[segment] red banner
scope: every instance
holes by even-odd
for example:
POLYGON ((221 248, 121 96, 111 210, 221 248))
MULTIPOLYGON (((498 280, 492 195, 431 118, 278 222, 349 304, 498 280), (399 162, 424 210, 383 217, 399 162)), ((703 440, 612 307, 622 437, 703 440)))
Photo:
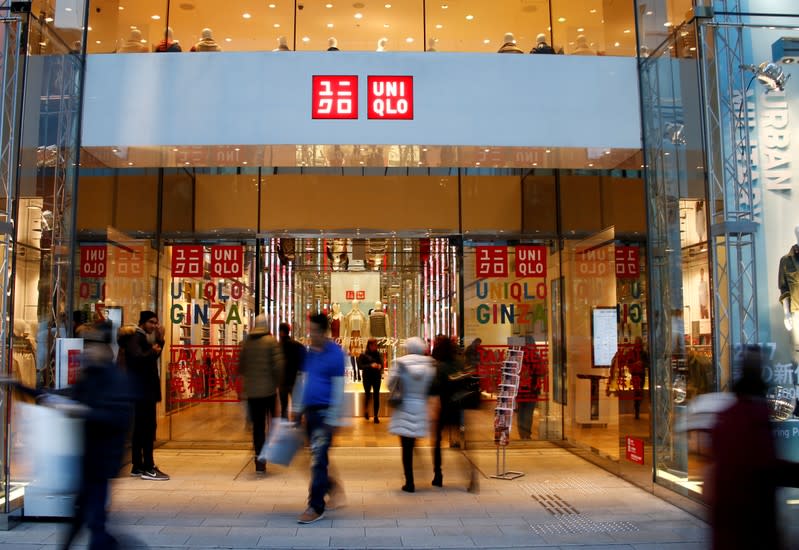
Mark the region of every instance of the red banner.
POLYGON ((80 277, 91 278, 102 278, 106 276, 107 260, 107 247, 104 245, 80 246, 80 277))
POLYGON ((479 246, 475 247, 476 253, 476 278, 501 277, 508 277, 508 255, 506 246, 479 246))
POLYGON ((228 278, 238 278, 243 276, 243 268, 244 250, 242 246, 226 246, 218 245, 211 247, 211 260, 210 267, 211 277, 228 278))
POLYGON ((168 370, 167 389, 170 393, 172 402, 235 402, 240 400, 239 396, 242 391, 242 381, 238 371, 240 346, 234 345, 174 345, 170 347, 168 370))
POLYGON ((643 465, 645 464, 644 447, 644 440, 627 436, 626 439, 626 458, 632 462, 643 465))
POLYGON ((203 273, 203 245, 176 245, 172 247, 172 260, 171 271, 172 277, 202 277, 203 273))

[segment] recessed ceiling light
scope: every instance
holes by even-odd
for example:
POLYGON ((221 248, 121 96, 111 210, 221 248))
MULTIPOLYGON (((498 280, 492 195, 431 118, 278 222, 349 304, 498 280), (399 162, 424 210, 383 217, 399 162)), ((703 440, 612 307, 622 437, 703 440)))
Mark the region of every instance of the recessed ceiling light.
POLYGON ((607 150, 603 153, 606 155, 610 155, 611 153, 611 151, 609 150, 607 150))
POLYGON ((438 24, 434 27, 437 29, 442 29, 443 27, 443 25, 442 24, 438 24))
POLYGON ((485 44, 489 44, 491 42, 490 39, 487 38, 483 40, 484 45, 485 44))
POLYGON ((172 150, 173 152, 177 152, 180 150, 177 148, 173 148, 172 150))
POLYGON ((551 150, 550 149, 546 149, 545 152, 547 153, 551 153, 551 150))
POLYGON ((474 19, 474 16, 470 14, 465 16, 466 20, 470 21, 474 19))
POLYGON ((384 7, 388 9, 389 9, 393 6, 389 3, 386 3, 384 7))
POLYGON ((696 51, 696 47, 691 47, 690 46, 689 51, 696 51))
POLYGON ((118 6, 118 10, 121 11, 123 11, 125 9, 124 6, 118 6))
POLYGON ((227 42, 232 42, 232 38, 228 37, 226 37, 225 40, 227 42))
POLYGON ((303 42, 306 43, 310 41, 310 38, 308 36, 304 36, 302 39, 303 42))
POLYGON ((408 37, 405 39, 406 43, 410 43, 409 44, 414 42, 414 38, 412 37, 408 37))
POLYGON ((490 153, 490 148, 486 148, 485 150, 484 148, 484 152, 488 153, 489 151, 490 153))
POLYGON ((189 161, 185 161, 184 164, 185 165, 189 165, 190 163, 189 161))
POLYGON ((360 12, 356 12, 354 15, 354 18, 358 19, 362 19, 363 17, 363 16, 360 12))
POLYGON ((329 9, 333 8, 333 4, 332 3, 328 3, 324 6, 329 9))
POLYGON ((631 30, 630 29, 626 29, 623 31, 626 35, 627 34, 631 33, 631 30))
POLYGON ((581 27, 576 30, 579 32, 584 32, 584 28, 582 27, 581 27))
POLYGON ((333 28, 334 26, 334 24, 332 23, 327 23, 327 28, 333 28))
POLYGON ((147 40, 146 39, 142 39, 141 38, 140 43, 146 44, 147 42, 147 40))
POLYGON ((476 166, 480 166, 481 163, 479 161, 475 163, 476 166))
POLYGON ((558 22, 562 23, 566 22, 566 18, 564 17, 559 17, 558 20, 558 22))
POLYGON ((242 17, 245 19, 250 19, 252 17, 250 13, 246 12, 242 14, 242 17))
POLYGON ((620 43, 619 42, 615 42, 614 45, 614 47, 620 47, 620 43))
POLYGON ((151 18, 153 20, 160 20, 160 15, 156 14, 154 15, 152 15, 151 18))
POLYGON ((237 147, 233 149, 235 150, 233 151, 239 152, 240 150, 241 149, 237 147))
POLYGON ((593 163, 589 163, 588 165, 589 167, 593 167, 594 165, 593 163))
POLYGON ((99 40, 94 41, 97 43, 95 44, 101 44, 101 41, 99 40))
POLYGON ((390 28, 390 25, 386 23, 386 24, 383 25, 385 29, 386 28, 390 28))
POLYGON ((590 8, 589 13, 594 14, 598 11, 595 9, 591 9, 590 8))
POLYGON ((271 9, 277 8, 275 7, 277 6, 273 3, 271 3, 267 5, 271 9))
POLYGON ((248 161, 242 161, 243 164, 246 165, 248 164, 248 161))
POLYGON ((132 162, 128 162, 129 167, 130 166, 133 166, 134 163, 132 162))
POLYGON ((448 9, 448 5, 446 4, 442 4, 441 7, 443 9, 448 9))
POLYGON ((537 162, 533 162, 532 164, 533 166, 537 166, 538 164, 537 162))

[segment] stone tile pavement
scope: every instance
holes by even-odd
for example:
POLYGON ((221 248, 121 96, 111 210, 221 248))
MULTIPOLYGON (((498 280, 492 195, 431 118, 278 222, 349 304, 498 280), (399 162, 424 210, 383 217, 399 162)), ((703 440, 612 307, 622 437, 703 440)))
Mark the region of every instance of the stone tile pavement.
MULTIPOLYGON (((325 518, 309 526, 298 525, 295 518, 304 510, 309 476, 308 457, 304 452, 290 468, 269 465, 266 476, 257 477, 249 452, 237 450, 160 449, 155 452, 159 467, 173 477, 169 482, 146 481, 123 474, 113 485, 110 528, 126 547, 181 548, 500 548, 660 549, 689 550, 706 548, 709 532, 707 525, 695 517, 560 448, 553 446, 509 452, 508 466, 526 473, 516 480, 490 479, 496 465, 494 450, 445 451, 443 489, 431 487, 431 453, 429 448, 417 448, 415 461, 417 493, 402 493, 400 448, 336 448, 331 452, 333 465, 346 490, 347 506, 326 513, 325 518), (467 493, 466 458, 475 463, 483 474, 479 494, 467 493)), ((55 549, 65 526, 59 523, 26 521, 9 532, 0 532, 2 548, 55 549)), ((84 532, 78 542, 84 546, 88 538, 84 532)))

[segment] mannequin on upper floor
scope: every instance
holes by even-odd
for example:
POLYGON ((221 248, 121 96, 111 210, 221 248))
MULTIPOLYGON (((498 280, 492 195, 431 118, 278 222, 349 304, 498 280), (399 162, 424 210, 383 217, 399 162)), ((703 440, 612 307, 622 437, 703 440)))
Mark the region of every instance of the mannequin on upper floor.
POLYGON ((215 41, 212 34, 212 30, 209 28, 204 28, 201 32, 201 38, 191 49, 192 52, 221 52, 222 50, 220 46, 215 41))
POLYGON ((591 47, 586 36, 581 34, 576 37, 576 43, 573 51, 572 52, 573 55, 596 55, 596 53, 591 47))
POLYGON ((780 300, 783 307, 785 329, 794 333, 794 341, 795 347, 799 347, 799 327, 795 326, 799 323, 799 225, 794 227, 795 241, 788 253, 780 259, 778 274, 778 284, 780 292, 780 300))
POLYGON ((369 332, 371 338, 386 338, 391 334, 388 316, 384 310, 382 302, 378 300, 374 303, 374 308, 369 316, 369 332))
POLYGON ((543 33, 539 33, 536 38, 536 46, 531 50, 530 54, 556 54, 554 48, 547 43, 547 36, 543 33))
POLYGON ((338 47, 337 39, 335 37, 332 37, 328 38, 328 46, 327 51, 340 51, 338 47))
POLYGON ((288 46, 287 43, 287 39, 285 36, 281 36, 277 38, 278 43, 278 47, 273 50, 273 51, 277 52, 278 51, 291 51, 288 46))
POLYGON ((523 54, 524 52, 517 46, 515 38, 513 34, 509 32, 504 35, 503 40, 504 44, 499 48, 498 53, 506 53, 523 54))
POLYGON ((386 47, 387 45, 388 39, 384 37, 385 38, 380 38, 377 43, 377 47, 375 51, 380 52, 386 51, 386 47))
POLYGON ((157 44, 155 48, 155 52, 181 52, 182 50, 178 40, 174 39, 173 34, 173 30, 170 26, 165 31, 164 39, 157 44))
POLYGON ((132 28, 130 32, 128 39, 118 48, 117 53, 147 53, 148 49, 145 43, 142 43, 142 32, 137 28, 132 28))

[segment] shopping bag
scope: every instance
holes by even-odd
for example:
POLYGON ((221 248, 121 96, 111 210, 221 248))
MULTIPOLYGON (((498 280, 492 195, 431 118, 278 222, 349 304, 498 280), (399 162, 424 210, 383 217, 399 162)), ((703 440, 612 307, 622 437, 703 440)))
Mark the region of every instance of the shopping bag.
POLYGON ((272 423, 268 438, 257 459, 270 463, 288 466, 304 442, 304 435, 301 429, 297 427, 295 423, 282 418, 275 418, 272 423))

